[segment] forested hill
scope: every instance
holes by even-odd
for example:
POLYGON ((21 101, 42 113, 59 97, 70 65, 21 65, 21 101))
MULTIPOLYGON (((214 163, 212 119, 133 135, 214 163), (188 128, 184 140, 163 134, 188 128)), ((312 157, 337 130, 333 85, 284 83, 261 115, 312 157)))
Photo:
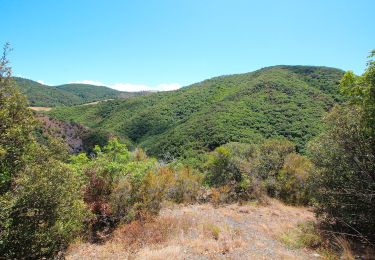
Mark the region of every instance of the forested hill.
POLYGON ((220 145, 230 142, 258 142, 265 138, 278 137, 285 137, 297 144, 298 149, 302 151, 309 140, 320 132, 322 128, 321 119, 322 115, 342 99, 338 93, 338 83, 344 72, 335 68, 304 66, 275 66, 261 69, 250 73, 217 77, 171 92, 156 93, 146 96, 135 97, 125 100, 116 100, 92 106, 57 108, 51 111, 50 115, 59 119, 76 121, 90 127, 108 130, 122 137, 127 138, 132 142, 143 147, 151 154, 166 158, 181 157, 188 157, 207 150, 211 150, 220 145))
POLYGON ((57 86, 47 86, 31 80, 17 77, 14 77, 15 81, 21 92, 27 96, 30 106, 41 106, 45 107, 66 106, 76 105, 109 99, 126 98, 144 94, 146 92, 122 92, 103 86, 98 86, 86 84, 68 84, 57 86))

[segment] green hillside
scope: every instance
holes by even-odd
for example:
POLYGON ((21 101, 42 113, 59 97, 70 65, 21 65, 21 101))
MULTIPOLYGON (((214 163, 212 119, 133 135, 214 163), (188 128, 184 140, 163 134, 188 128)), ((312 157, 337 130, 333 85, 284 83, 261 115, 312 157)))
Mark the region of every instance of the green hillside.
POLYGON ((65 106, 77 105, 97 101, 109 99, 124 98, 145 94, 141 92, 122 92, 103 86, 98 86, 86 84, 68 84, 57 86, 49 86, 27 79, 15 77, 15 81, 21 92, 27 96, 30 106, 42 106, 46 107, 65 106))
POLYGON ((186 157, 209 150, 228 142, 258 142, 265 138, 283 136, 296 143, 299 150, 303 151, 305 143, 322 130, 321 116, 341 99, 338 93, 338 83, 344 72, 335 68, 303 66, 276 66, 266 68, 250 73, 217 77, 171 92, 154 93, 147 96, 136 97, 125 100, 116 100, 96 105, 58 108, 51 111, 50 115, 59 119, 76 121, 89 127, 109 130, 122 137, 128 138, 135 144, 142 146, 151 154, 166 158, 186 157))

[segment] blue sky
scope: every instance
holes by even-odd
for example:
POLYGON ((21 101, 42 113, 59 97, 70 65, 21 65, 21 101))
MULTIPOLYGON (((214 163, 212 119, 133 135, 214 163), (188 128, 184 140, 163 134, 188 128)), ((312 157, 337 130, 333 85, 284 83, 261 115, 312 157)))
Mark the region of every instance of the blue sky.
POLYGON ((2 26, 0 36, 0 44, 9 41, 14 49, 10 57, 15 74, 35 80, 40 80, 52 85, 74 82, 94 82, 126 90, 155 89, 172 89, 200 81, 215 76, 253 71, 262 67, 281 64, 300 65, 321 65, 353 70, 358 74, 364 71, 367 53, 375 47, 375 1, 371 0, 342 1, 336 0, 293 1, 207 0, 151 0, 147 1, 93 0, 75 0, 53 1, 29 0, 0 0, 2 26))

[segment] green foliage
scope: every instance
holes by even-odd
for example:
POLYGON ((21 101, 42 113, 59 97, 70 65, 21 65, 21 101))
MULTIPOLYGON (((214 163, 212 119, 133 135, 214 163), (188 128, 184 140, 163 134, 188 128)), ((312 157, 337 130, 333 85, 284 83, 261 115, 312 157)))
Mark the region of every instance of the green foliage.
POLYGON ((311 143, 309 148, 312 160, 316 167, 312 176, 311 184, 318 216, 326 223, 332 224, 336 228, 344 230, 348 233, 361 234, 370 238, 375 239, 375 210, 373 199, 375 192, 375 63, 374 59, 375 51, 372 51, 366 70, 362 76, 355 76, 351 71, 345 74, 340 83, 341 91, 347 96, 349 103, 342 107, 336 106, 326 119, 327 130, 311 143))
POLYGON ((127 221, 140 217, 142 211, 145 207, 152 213, 157 212, 157 205, 153 208, 146 203, 159 203, 156 201, 151 201, 147 200, 146 195, 152 196, 152 193, 146 194, 143 193, 146 183, 151 177, 147 174, 157 166, 155 160, 147 158, 145 155, 141 156, 139 151, 132 153, 129 152, 124 144, 119 143, 116 139, 114 139, 101 149, 98 145, 94 149, 96 156, 90 159, 84 154, 73 156, 71 162, 73 169, 81 176, 85 179, 85 190, 84 195, 86 203, 95 216, 91 221, 92 238, 96 239, 98 232, 121 221, 127 221))
POLYGON ((46 138, 43 144, 37 143, 33 135, 35 126, 32 114, 28 109, 26 100, 17 90, 11 77, 11 73, 6 56, 9 45, 5 45, 4 54, 0 60, 0 193, 0 256, 9 259, 22 259, 29 258, 34 259, 51 258, 67 245, 72 238, 80 232, 85 215, 85 211, 82 198, 80 194, 80 183, 68 166, 61 161, 65 156, 64 149, 58 141, 46 138))
POLYGON ((98 86, 86 84, 69 84, 57 86, 47 86, 31 80, 15 77, 14 80, 17 87, 23 94, 27 96, 30 106, 54 107, 57 106, 67 106, 78 105, 86 103, 110 99, 125 98, 145 94, 141 92, 134 93, 128 92, 122 92, 103 86, 98 86))
POLYGON ((362 76, 357 76, 351 71, 346 72, 340 83, 340 88, 343 93, 348 96, 349 100, 353 104, 359 105, 363 110, 364 122, 367 130, 370 134, 372 139, 368 141, 371 141, 375 147, 375 62, 373 59, 375 56, 375 50, 373 50, 369 57, 368 65, 365 71, 362 76))
POLYGON ((45 257, 51 257, 64 250, 70 241, 82 231, 84 221, 87 217, 85 207, 80 192, 80 185, 75 175, 70 170, 68 166, 53 158, 42 148, 35 148, 36 150, 32 152, 39 155, 35 161, 30 161, 15 182, 17 189, 9 192, 0 197, 0 205, 1 209, 0 220, 2 230, 0 234, 0 254, 8 258, 30 258, 37 259, 45 257))
POLYGON ((183 167, 176 169, 169 167, 160 165, 155 159, 149 158, 142 149, 137 149, 133 152, 129 152, 125 145, 115 139, 111 139, 107 145, 101 148, 97 145, 94 149, 96 156, 89 158, 84 154, 80 154, 72 157, 71 162, 71 166, 77 175, 81 176, 84 184, 84 198, 86 203, 94 215, 90 222, 91 232, 91 239, 97 240, 99 232, 108 231, 118 223, 131 221, 135 219, 142 220, 158 213, 163 200, 172 200, 179 203, 196 201, 201 185, 201 177, 190 169, 183 167))
POLYGON ((90 154, 93 150, 95 146, 95 145, 104 146, 107 144, 111 136, 108 132, 98 129, 100 130, 94 130, 88 131, 88 133, 82 136, 83 150, 90 154))
POLYGON ((184 158, 199 157, 203 154, 229 142, 259 143, 266 139, 277 137, 284 137, 296 144, 298 151, 304 151, 305 144, 320 132, 323 128, 319 118, 342 98, 338 92, 338 82, 344 72, 336 69, 320 67, 290 66, 276 66, 249 73, 213 78, 173 92, 154 93, 146 96, 136 97, 125 100, 115 100, 93 106, 66 108, 57 108, 51 111, 49 115, 64 120, 72 120, 93 128, 108 130, 123 138, 130 138, 132 142, 142 147, 151 155, 155 155, 166 161, 172 161, 176 158, 184 158))
POLYGON ((301 155, 295 153, 295 146, 290 142, 284 139, 271 139, 259 144, 252 144, 230 143, 220 147, 210 153, 206 166, 206 180, 209 185, 215 187, 214 192, 221 193, 228 193, 224 199, 220 194, 215 195, 217 201, 222 201, 227 202, 235 200, 262 199, 265 195, 278 198, 289 204, 300 204, 304 205, 309 203, 310 197, 308 191, 308 179, 313 166, 309 159, 301 155))
MULTIPOLYGON (((26 99, 15 89, 14 84, 10 76, 1 74, 0 77, 0 155, 0 196, 10 188, 12 179, 14 178, 18 171, 24 167, 24 159, 32 142, 31 133, 35 122, 26 106, 26 99)), ((8 49, 4 49, 4 55, 0 61, 0 73, 5 73, 7 67, 6 53, 8 49)))
POLYGON ((277 189, 278 197, 285 202, 292 204, 300 204, 305 205, 309 203, 310 197, 308 190, 309 177, 313 169, 313 166, 311 162, 308 158, 294 153, 290 153, 284 160, 284 164, 277 177, 277 181, 278 185, 277 189))
POLYGON ((253 160, 253 171, 259 176, 263 179, 266 179, 271 182, 275 181, 278 174, 284 164, 285 158, 291 153, 295 152, 295 145, 289 141, 282 139, 272 139, 266 141, 260 145, 255 160, 253 160))
POLYGON ((201 194, 202 184, 203 180, 203 176, 196 172, 190 168, 186 167, 181 168, 176 170, 171 171, 172 178, 170 180, 166 193, 166 199, 173 201, 177 203, 191 203, 195 202, 200 198, 198 198, 201 194))
POLYGON ((322 238, 315 223, 313 222, 307 222, 303 223, 300 223, 296 228, 290 229, 286 231, 279 236, 280 241, 286 245, 291 248, 300 248, 304 247, 309 248, 316 248, 320 246, 323 242, 322 238))
POLYGON ((374 148, 369 141, 371 137, 368 132, 364 130, 363 121, 365 117, 362 109, 357 107, 348 106, 346 107, 335 107, 331 113, 326 117, 327 131, 322 134, 313 142, 309 146, 310 156, 315 166, 314 174, 312 176, 311 182, 314 200, 316 205, 318 215, 327 223, 336 223, 336 227, 345 229, 346 231, 355 233, 360 232, 369 236, 375 237, 375 209, 372 197, 375 192, 375 159, 374 148))
POLYGON ((242 168, 244 166, 243 157, 237 153, 234 153, 230 150, 238 146, 232 143, 230 147, 224 146, 219 147, 209 154, 208 160, 206 164, 206 182, 211 186, 217 188, 213 190, 213 197, 213 201, 222 202, 228 202, 242 199, 243 200, 249 199, 250 193, 250 185, 251 183, 249 178, 242 168), (215 194, 215 192, 226 194, 225 198, 219 194, 215 194))
POLYGON ((232 163, 230 159, 231 159, 231 154, 229 150, 224 147, 218 147, 215 151, 211 153, 208 159, 207 166, 208 169, 207 180, 210 185, 217 186, 221 186, 235 182, 240 182, 242 178, 241 174, 238 168, 236 167, 237 165, 232 163))
POLYGON ((253 190, 257 190, 257 193, 264 193, 273 197, 279 197, 280 183, 278 180, 280 172, 284 164, 284 162, 287 156, 295 151, 295 145, 285 139, 270 139, 256 146, 250 156, 242 167, 252 181, 251 180, 253 190))

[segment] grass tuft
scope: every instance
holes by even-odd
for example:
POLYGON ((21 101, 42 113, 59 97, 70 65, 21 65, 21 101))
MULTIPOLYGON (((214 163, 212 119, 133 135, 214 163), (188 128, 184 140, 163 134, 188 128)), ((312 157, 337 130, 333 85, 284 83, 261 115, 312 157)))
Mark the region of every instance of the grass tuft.
POLYGON ((296 228, 291 228, 284 232, 279 236, 280 241, 290 248, 316 248, 320 246, 322 242, 322 239, 318 231, 314 222, 311 221, 307 222, 298 224, 296 228))

